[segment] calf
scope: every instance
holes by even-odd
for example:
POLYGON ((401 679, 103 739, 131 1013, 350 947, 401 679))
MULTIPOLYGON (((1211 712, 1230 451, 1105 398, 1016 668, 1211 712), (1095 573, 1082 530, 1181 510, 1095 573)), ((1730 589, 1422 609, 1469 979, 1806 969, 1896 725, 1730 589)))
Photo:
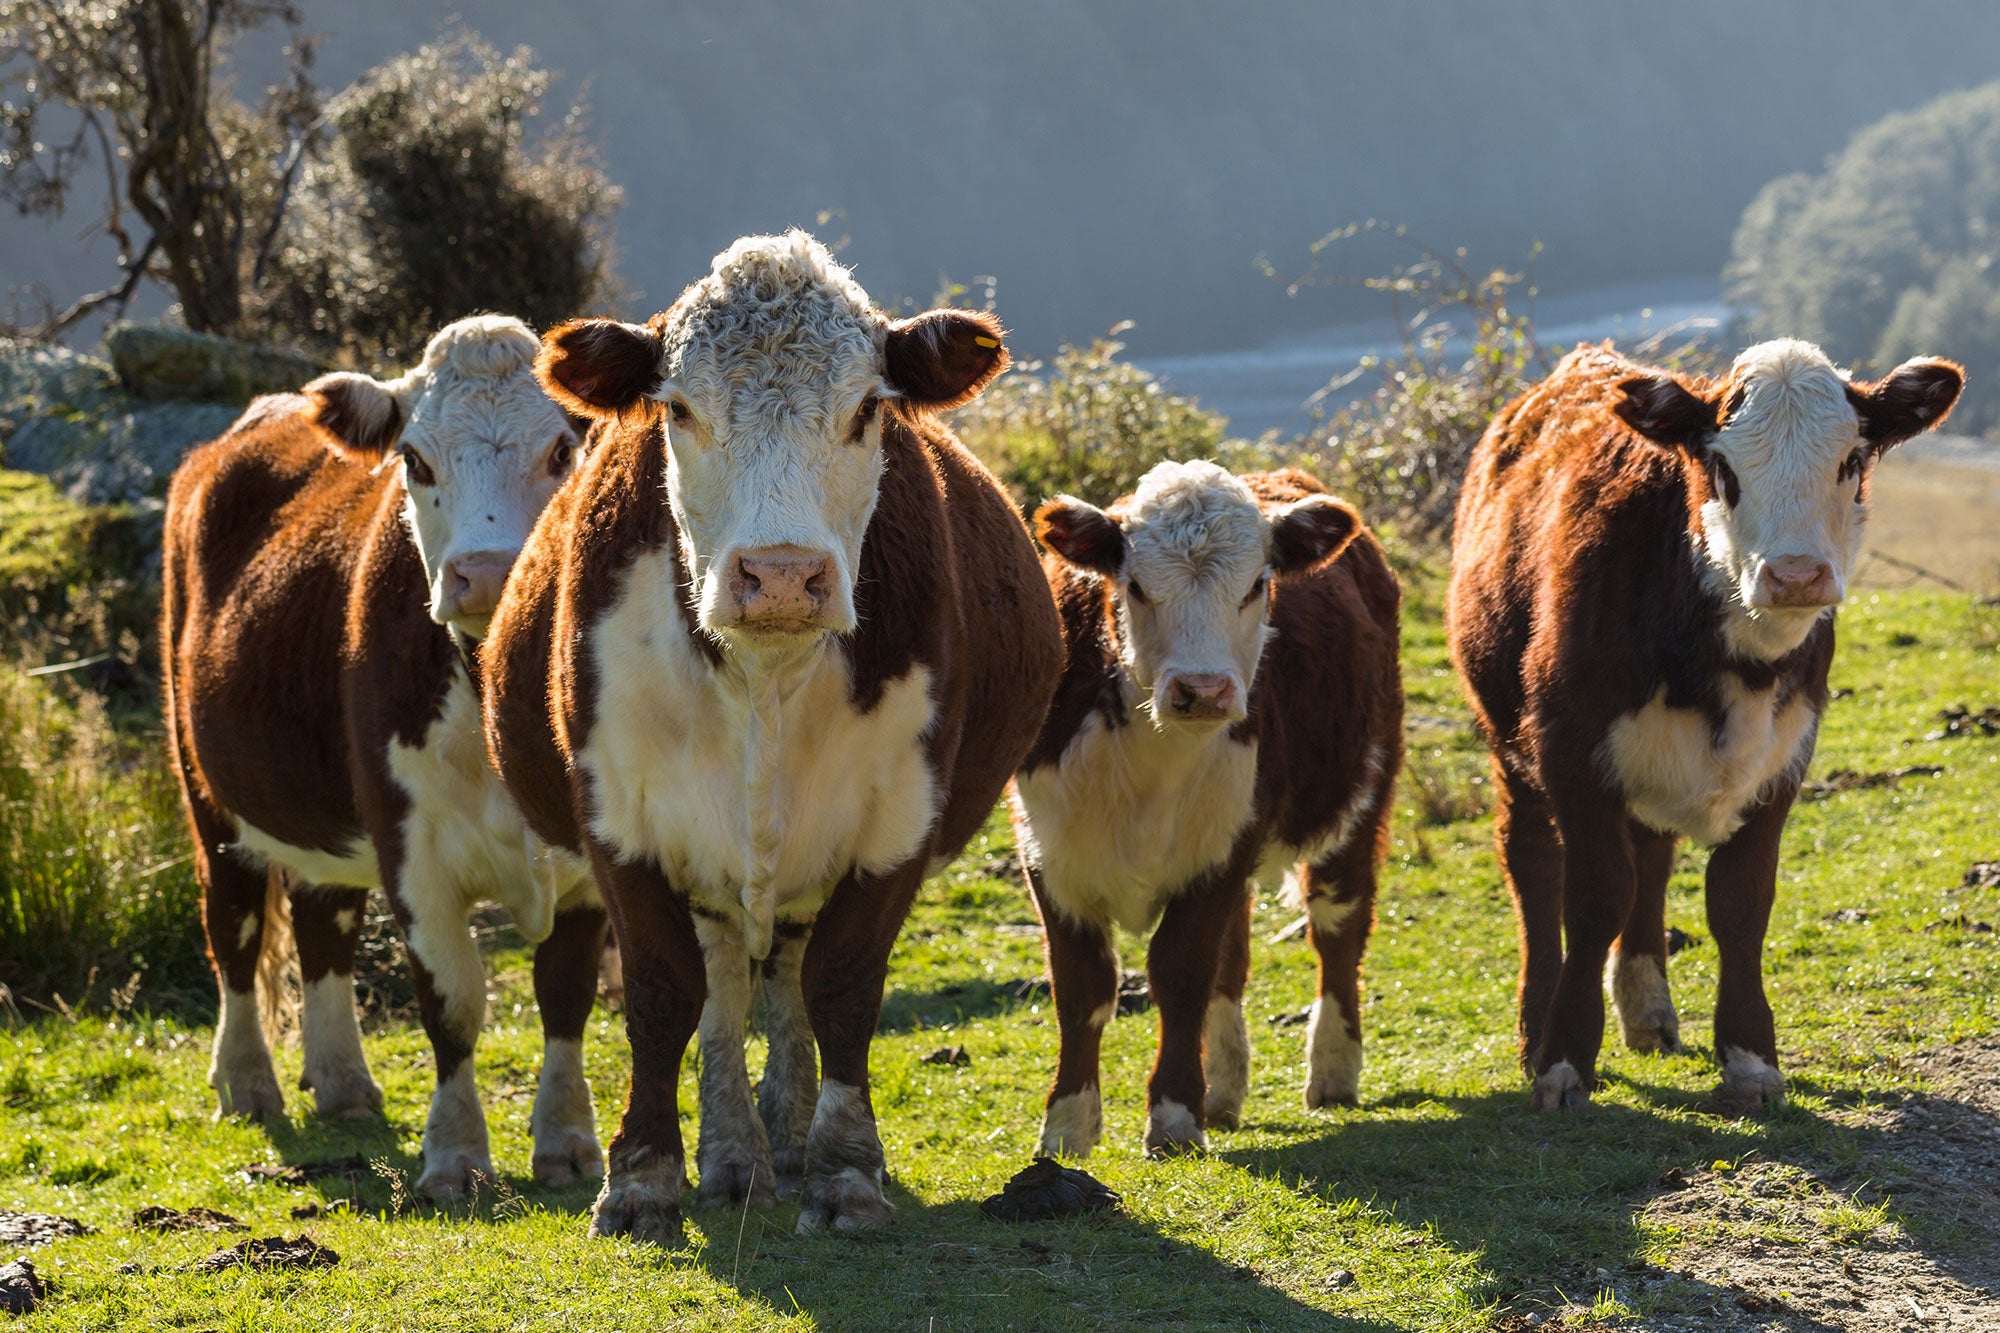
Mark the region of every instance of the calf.
POLYGON ((1052 711, 1015 781, 1014 809, 1023 865, 1044 929, 1062 1049, 1040 1136, 1044 1153, 1086 1156, 1100 1137, 1099 1039, 1116 1006, 1118 973, 1112 930, 1153 931, 1147 972, 1161 1027, 1144 1147, 1154 1153, 1205 1145, 1205 1126, 1234 1127, 1246 1096, 1249 1053, 1241 1002, 1249 966, 1250 882, 1261 869, 1287 869, 1319 959, 1320 983, 1309 1030, 1306 1106, 1355 1102, 1361 1065, 1358 978, 1402 755, 1402 692, 1397 661, 1399 588, 1378 544, 1351 509, 1297 469, 1238 478, 1210 463, 1162 463, 1107 512, 1066 496, 1042 506, 1036 526, 1052 555, 1043 566, 1063 617, 1068 657, 1052 711))
POLYGON ((1625 1043, 1637 1050, 1677 1049, 1680 1032, 1664 969, 1664 896, 1680 835, 1709 846, 1705 900, 1721 966, 1713 1030, 1725 1098, 1754 1108, 1782 1100, 1772 1015, 1761 985, 1761 951, 1774 893, 1781 832, 1814 747, 1834 646, 1833 612, 1862 539, 1872 469, 1891 446, 1942 421, 1963 387, 1960 367, 1939 360, 1910 360, 1877 383, 1852 382, 1814 346, 1785 339, 1749 347, 1717 382, 1635 365, 1605 347, 1580 347, 1497 416, 1474 453, 1458 507, 1448 617, 1452 653, 1494 757, 1497 847, 1520 919, 1520 1048, 1538 1110, 1583 1103, 1591 1091, 1604 1022, 1603 975, 1609 953, 1615 1007, 1625 1043))
POLYGON ((611 913, 623 964, 634 1079, 591 1229, 659 1242, 678 1237, 684 1158, 675 1086, 685 1046, 700 1029, 700 1198, 765 1201, 777 1185, 801 1190, 800 1228, 865 1226, 889 1219, 866 1064, 892 945, 922 879, 976 832, 1035 736, 1061 665, 1060 629, 1027 534, 1007 496, 934 414, 969 400, 1006 365, 999 326, 987 315, 943 310, 891 321, 816 240, 800 232, 739 240, 669 309, 642 326, 590 319, 547 335, 539 368, 557 399, 606 423, 601 446, 539 524, 485 642, 488 740, 501 774, 542 839, 587 853, 611 913), (762 976, 770 1048, 760 1098, 753 1102, 743 1049, 754 971, 762 976))
POLYGON ((579 435, 531 374, 538 341, 519 320, 475 316, 438 332, 413 371, 386 384, 358 374, 326 375, 297 396, 259 399, 226 435, 190 454, 172 480, 166 517, 163 645, 169 742, 187 807, 221 1005, 211 1077, 224 1113, 276 1115, 283 1104, 256 1012, 256 972, 279 938, 265 899, 280 870, 307 883, 292 893, 291 915, 303 980, 304 1078, 326 1115, 370 1115, 382 1105, 362 1052, 353 1004, 351 965, 368 887, 382 886, 408 942, 422 1018, 436 1054, 438 1082, 425 1131, 420 1190, 450 1197, 493 1169, 471 1058, 485 1015, 485 975, 466 918, 475 899, 498 899, 531 941, 546 1050, 533 1115, 535 1176, 549 1184, 602 1170, 580 1049, 606 918, 584 867, 540 851, 486 764, 471 651, 534 518, 574 464, 579 435))

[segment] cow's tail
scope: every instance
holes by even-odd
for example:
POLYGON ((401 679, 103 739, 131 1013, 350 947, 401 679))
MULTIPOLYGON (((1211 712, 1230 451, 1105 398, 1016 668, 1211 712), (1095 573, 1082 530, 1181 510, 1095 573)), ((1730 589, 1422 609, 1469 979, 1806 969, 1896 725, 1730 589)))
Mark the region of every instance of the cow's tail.
POLYGON ((273 1047, 289 1041, 298 1030, 302 992, 289 896, 290 882, 285 872, 273 866, 269 868, 259 951, 256 972, 260 1022, 267 1041, 273 1047))

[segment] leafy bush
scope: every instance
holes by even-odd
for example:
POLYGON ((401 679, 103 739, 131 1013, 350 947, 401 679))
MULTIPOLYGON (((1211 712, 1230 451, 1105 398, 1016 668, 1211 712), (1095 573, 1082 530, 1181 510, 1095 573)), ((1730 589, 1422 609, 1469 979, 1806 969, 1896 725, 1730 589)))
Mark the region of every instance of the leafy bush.
POLYGON ((1799 336, 1818 342, 1836 359, 1876 373, 1916 354, 1945 355, 1966 363, 1971 377, 1954 419, 1963 428, 1990 432, 2000 425, 2000 273, 1994 248, 2000 241, 2000 82, 1973 90, 1947 95, 1916 111, 1889 116, 1857 135, 1820 175, 1790 175, 1771 182, 1744 211, 1725 275, 1731 299, 1752 309, 1754 328, 1762 336, 1799 336))
POLYGON ((526 123, 538 115, 551 78, 523 47, 506 56, 469 34, 396 58, 368 75, 329 104, 335 136, 326 158, 308 167, 285 219, 264 301, 264 317, 276 330, 365 364, 410 360, 440 325, 479 311, 504 310, 540 327, 602 304, 609 294, 609 220, 619 201, 575 110, 531 144, 526 123))

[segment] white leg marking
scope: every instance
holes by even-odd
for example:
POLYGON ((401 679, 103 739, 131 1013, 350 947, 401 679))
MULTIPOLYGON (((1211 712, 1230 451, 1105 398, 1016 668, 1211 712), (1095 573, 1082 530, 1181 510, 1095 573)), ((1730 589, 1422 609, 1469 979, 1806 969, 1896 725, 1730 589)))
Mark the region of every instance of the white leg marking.
POLYGON ((1303 904, 1311 920, 1314 930, 1322 936, 1333 936, 1354 915, 1360 904, 1357 900, 1339 901, 1323 895, 1311 897, 1303 904))
POLYGON ((563 1186, 579 1175, 595 1178, 603 1174, 601 1151, 594 1131, 594 1109, 589 1085, 584 1075, 581 1042, 574 1039, 550 1038, 545 1041, 544 1055, 531 1119, 533 1138, 532 1168, 537 1182, 546 1186, 563 1186))
POLYGON ((239 924, 237 947, 239 951, 247 951, 258 936, 262 927, 261 913, 253 912, 245 914, 239 924))
POLYGON ((1211 997, 1205 1016, 1204 1038, 1205 1116, 1208 1124, 1216 1128, 1236 1128, 1239 1124, 1248 1086, 1250 1051, 1245 1021, 1240 1003, 1219 995, 1211 997))
POLYGON ((767 1133, 755 1105, 748 1076, 744 1047, 751 996, 751 964, 742 921, 702 916, 694 921, 704 960, 707 994, 699 1022, 701 1126, 697 1150, 698 1198, 704 1204, 745 1199, 764 1204, 775 1197, 775 1176, 767 1133))
POLYGON ((1581 1085, 1581 1078, 1574 1066, 1566 1059, 1553 1066, 1534 1081, 1531 1097, 1531 1105, 1535 1111, 1550 1111, 1566 1108, 1579 1109, 1588 1102, 1589 1094, 1581 1085))
POLYGON ((614 1162, 592 1211, 591 1235, 601 1237, 626 1235, 639 1242, 660 1245, 678 1244, 683 1236, 680 1201, 685 1164, 680 1156, 651 1159, 638 1167, 622 1167, 614 1162))
POLYGON ((1679 1050, 1678 1020, 1662 960, 1656 955, 1615 953, 1611 963, 1611 986, 1620 1034, 1628 1048, 1643 1052, 1679 1050))
POLYGON ((220 1014, 213 1049, 209 1082, 218 1094, 218 1117, 241 1116, 258 1119, 283 1113, 283 1101, 262 1029, 254 991, 237 991, 222 987, 220 1014))
POLYGON ((352 934, 356 931, 359 921, 358 914, 352 909, 340 909, 335 915, 334 920, 337 930, 344 935, 352 934))
POLYGON ((1092 1084, 1079 1091, 1056 1099, 1045 1110, 1039 1141, 1041 1155, 1082 1159, 1088 1157, 1102 1135, 1101 1100, 1098 1085, 1092 1084))
POLYGON ((1770 1109, 1782 1105, 1785 1099, 1784 1081, 1778 1069, 1753 1052, 1731 1045, 1724 1050, 1724 1067, 1721 1093, 1723 1098, 1752 1110, 1770 1109))
POLYGON ((319 1113, 325 1117, 355 1119, 371 1117, 382 1110, 382 1094, 369 1073, 356 1016, 351 975, 331 972, 303 986, 302 1038, 305 1058, 302 1086, 313 1089, 319 1113))
POLYGON ((419 1192, 437 1199, 455 1199, 474 1188, 476 1175, 488 1185, 494 1180, 487 1128, 476 1085, 473 1060, 469 1056, 436 1088, 422 1142, 424 1168, 416 1185, 419 1192))
POLYGON ((758 1111, 767 1132, 780 1197, 795 1197, 805 1174, 809 1133, 819 1093, 817 1050, 802 991, 801 971, 807 936, 796 934, 781 937, 775 945, 764 985, 765 1022, 768 1042, 767 1061, 758 1094, 758 1111))
POLYGON ((1164 1099, 1150 1107, 1143 1147, 1149 1156, 1158 1156, 1191 1149, 1206 1149, 1206 1136, 1197 1124, 1193 1111, 1170 1099, 1164 1099))
POLYGON ((1116 1017, 1118 1002, 1115 997, 1093 1011, 1089 1018, 1091 1025, 1101 1030, 1107 1026, 1116 1017))
POLYGON ((1351 1106, 1358 1104, 1358 1087, 1363 1064, 1362 1043, 1352 1035, 1338 1002, 1322 994, 1313 1003, 1308 1026, 1308 1078, 1304 1093, 1304 1104, 1308 1109, 1337 1104, 1351 1106))
POLYGON ((839 1231, 886 1225, 896 1211, 882 1192, 882 1152, 872 1111, 861 1088, 824 1078, 810 1133, 807 1177, 801 1192, 801 1208, 797 1229, 801 1234, 831 1226, 839 1231))

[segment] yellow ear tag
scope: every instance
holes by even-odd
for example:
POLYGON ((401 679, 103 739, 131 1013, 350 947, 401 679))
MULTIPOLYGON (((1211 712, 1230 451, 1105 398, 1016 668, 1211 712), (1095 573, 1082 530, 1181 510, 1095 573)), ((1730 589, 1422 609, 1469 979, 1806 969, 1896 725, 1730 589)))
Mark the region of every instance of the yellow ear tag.
POLYGON ((983 336, 976 336, 975 341, 977 345, 987 348, 997 348, 1001 345, 998 340, 983 336))

